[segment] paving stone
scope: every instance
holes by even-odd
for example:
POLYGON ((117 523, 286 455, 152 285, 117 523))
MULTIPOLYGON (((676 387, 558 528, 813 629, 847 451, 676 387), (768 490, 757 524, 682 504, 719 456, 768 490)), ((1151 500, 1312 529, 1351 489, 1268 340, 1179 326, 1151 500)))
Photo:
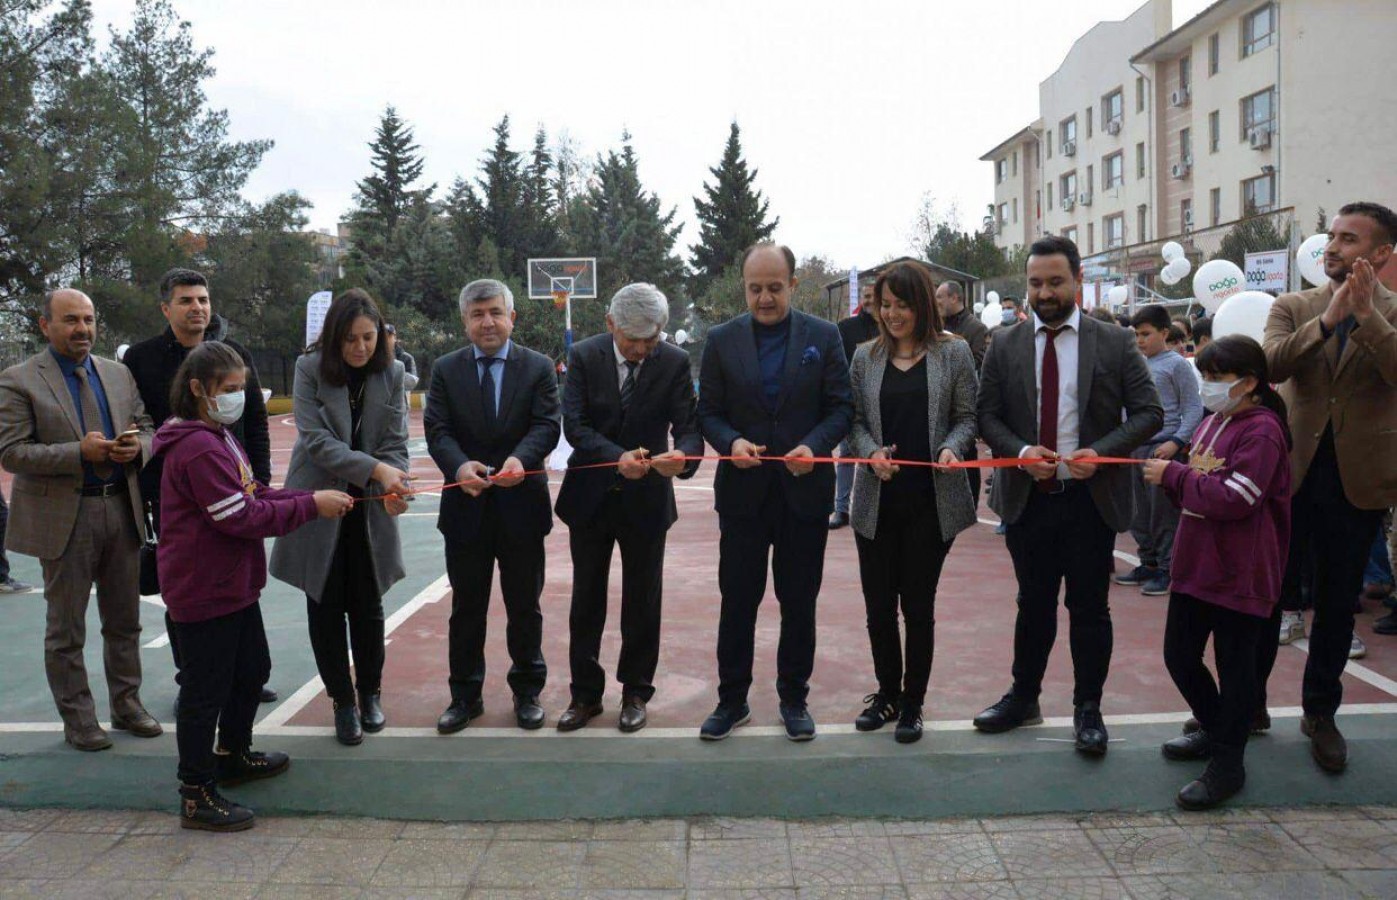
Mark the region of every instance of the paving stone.
POLYGON ((1006 881, 988 881, 975 883, 943 883, 909 884, 906 888, 909 900, 1010 900, 1019 896, 1012 882, 1006 881))
POLYGON ((1323 868, 1319 860, 1304 849, 1279 825, 1266 825, 1258 823, 1229 823, 1229 824, 1189 827, 1184 829, 1190 837, 1211 859, 1215 868, 1222 872, 1252 872, 1261 873, 1294 870, 1323 868))
POLYGON ((33 832, 14 831, 10 832, 0 831, 0 857, 6 852, 16 848, 29 839, 33 832))
POLYGON ((1258 808, 1234 807, 1225 806, 1203 811, 1187 811, 1179 809, 1169 812, 1170 816, 1176 824, 1185 825, 1214 824, 1232 822, 1268 822, 1273 820, 1267 810, 1258 808))
POLYGON ((212 885, 243 884, 259 885, 269 879, 274 871, 288 858, 298 845, 300 839, 267 837, 254 831, 248 834, 228 835, 207 835, 197 848, 188 854, 187 860, 172 872, 171 880, 177 882, 208 883, 212 885))
POLYGON ((400 839, 392 843, 387 855, 379 866, 370 883, 370 887, 393 887, 464 888, 468 886, 487 850, 488 842, 467 840, 445 843, 438 841, 400 839))
POLYGON ((11 879, 47 879, 72 877, 120 840, 119 835, 40 832, 0 858, 0 877, 11 879))
POLYGON ((1326 866, 1337 869, 1397 868, 1397 833, 1377 822, 1358 820, 1291 823, 1280 826, 1299 844, 1320 860, 1326 866))
POLYGON ((594 823, 590 837, 593 841, 682 841, 688 837, 688 823, 682 819, 629 819, 600 821, 594 823))
POLYGON ((1286 807, 1272 808, 1264 810, 1271 820, 1280 824, 1304 822, 1340 821, 1373 817, 1362 809, 1355 807, 1313 806, 1311 807, 1286 807))
POLYGON ((405 840, 441 840, 445 841, 466 840, 477 840, 488 841, 494 837, 498 827, 495 823, 485 822, 406 822, 398 837, 405 840))
POLYGON ((594 824, 590 821, 574 820, 553 821, 504 823, 497 825, 494 840, 554 841, 573 841, 590 839, 594 824))
POLYGON ((1129 900, 1130 896, 1119 878, 1069 878, 1065 879, 1022 880, 1014 882, 1019 897, 1025 900, 1057 900, 1068 897, 1078 900, 1129 900))
POLYGON ((190 841, 168 836, 147 835, 143 836, 125 836, 104 853, 96 858, 76 876, 86 880, 121 881, 158 881, 170 878, 174 871, 189 859, 196 848, 190 841))
POLYGON ((797 887, 872 886, 883 884, 899 884, 901 880, 889 839, 883 836, 869 837, 839 837, 791 838, 790 845, 793 875, 797 887))
POLYGON ((1206 852, 1193 841, 1185 829, 1175 826, 1161 827, 1092 829, 1086 833, 1119 875, 1213 872, 1218 871, 1206 852))
POLYGON ((588 845, 582 842, 512 840, 508 841, 495 840, 489 847, 475 875, 474 885, 481 887, 522 888, 534 890, 562 890, 575 891, 579 884, 582 862, 588 845))
POLYGON ((1070 830, 1080 830, 1079 816, 1058 814, 1040 815, 1010 816, 987 818, 981 820, 984 830, 991 833, 1023 831, 1070 830))
POLYGON ((274 884, 328 885, 363 888, 367 885, 392 846, 392 841, 382 839, 354 838, 302 838, 293 853, 273 871, 268 880, 274 884))
POLYGON ((696 819, 691 822, 689 832, 690 839, 696 841, 722 839, 783 839, 787 837, 787 826, 785 820, 765 818, 741 818, 718 817, 696 819))
POLYGON ((1150 812, 1118 811, 1116 812, 1098 812, 1086 814, 1079 819, 1079 826, 1088 830, 1099 828, 1133 828, 1170 826, 1176 824, 1166 812, 1150 812))
POLYGON ((822 838, 881 837, 887 834, 884 824, 878 820, 858 819, 825 819, 809 821, 792 821, 787 823, 787 832, 791 840, 822 838))
POLYGON ((387 887, 371 887, 364 890, 361 896, 367 900, 461 900, 465 895, 465 890, 461 888, 387 887))
POLYGON ((776 887, 794 887, 789 847, 785 838, 777 839, 735 839, 691 841, 689 846, 687 886, 693 889, 723 888, 730 889, 776 887))
MULTIPOLYGON (((1382 820, 1397 820, 1397 805, 1363 805, 1355 808, 1372 818, 1382 820)), ((0 827, 4 827, 1 823, 0 827)))
POLYGON ((984 833, 984 828, 978 819, 963 818, 961 819, 931 820, 891 820, 883 823, 883 829, 888 836, 934 835, 971 833, 980 834, 984 833))
POLYGON ((801 900, 875 900, 904 900, 907 896, 906 889, 899 885, 825 885, 800 887, 796 891, 796 896, 801 900))
POLYGON ((1017 831, 990 835, 1000 860, 1012 879, 1065 877, 1110 876, 1115 874, 1100 853, 1081 829, 1049 831, 1017 831))
POLYGON ((575 895, 578 900, 682 900, 685 896, 685 891, 676 889, 636 889, 632 890, 620 889, 585 889, 580 891, 575 895))
POLYGON ((143 813, 128 811, 94 810, 66 810, 56 817, 44 830, 58 832, 81 833, 126 834, 142 820, 143 813))
POLYGON ((357 840, 370 839, 390 840, 399 837, 405 825, 402 821, 353 818, 311 817, 300 820, 308 827, 302 834, 307 837, 337 839, 353 839, 357 840))
MULTIPOLYGON (((33 879, 13 880, 7 879, 0 879, 0 900, 17 900, 17 898, 45 897, 51 895, 43 890, 49 882, 43 879, 33 879)), ((0 872, 5 871, 0 866, 0 872)))
POLYGON ((1244 897, 1248 900, 1345 900, 1362 896, 1359 892, 1335 873, 1319 872, 1288 872, 1282 873, 1205 874, 1131 877, 1121 879, 1134 900, 1237 900, 1244 897))
POLYGON ((784 887, 782 888, 748 889, 709 890, 689 890, 686 894, 687 900, 799 900, 800 894, 795 887, 784 887))
POLYGON ((361 898, 364 894, 364 889, 345 886, 336 886, 332 889, 323 886, 282 884, 269 884, 262 887, 255 896, 260 900, 322 900, 340 900, 361 898))
POLYGON ((1376 900, 1389 900, 1393 897, 1397 897, 1397 871, 1392 870, 1380 871, 1345 871, 1338 873, 1347 883, 1353 886, 1361 897, 1376 900))
POLYGON ((1000 861, 989 837, 981 833, 927 836, 901 836, 889 838, 890 843, 902 881, 907 885, 926 882, 951 882, 1007 879, 1008 874, 1000 861))
POLYGON ((687 865, 687 847, 685 841, 639 841, 593 840, 588 844, 583 863, 581 887, 588 890, 668 890, 681 889, 685 886, 687 865))
POLYGON ((18 809, 0 808, 0 831, 15 832, 30 832, 42 830, 60 817, 63 811, 51 809, 18 809))
POLYGON ((46 896, 55 900, 150 900, 169 888, 163 881, 148 881, 93 879, 75 879, 49 881, 46 896))
POLYGON ((578 895, 574 889, 558 889, 550 890, 528 889, 473 888, 466 893, 467 900, 575 900, 578 895))

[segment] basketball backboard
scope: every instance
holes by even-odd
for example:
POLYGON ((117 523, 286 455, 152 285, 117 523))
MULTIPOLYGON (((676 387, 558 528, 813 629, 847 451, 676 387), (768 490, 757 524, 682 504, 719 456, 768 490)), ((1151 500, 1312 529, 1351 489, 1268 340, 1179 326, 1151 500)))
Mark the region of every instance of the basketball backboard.
POLYGON ((551 299, 557 291, 567 291, 571 299, 595 299, 597 295, 596 258, 548 258, 548 259, 528 259, 528 295, 534 299, 551 299))

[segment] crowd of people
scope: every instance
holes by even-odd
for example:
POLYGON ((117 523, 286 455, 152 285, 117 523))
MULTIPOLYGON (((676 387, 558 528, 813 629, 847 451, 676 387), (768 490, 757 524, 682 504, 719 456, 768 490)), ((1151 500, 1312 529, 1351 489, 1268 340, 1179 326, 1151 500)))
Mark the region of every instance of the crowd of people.
MULTIPOLYGON (((897 742, 917 742, 932 668, 937 584, 957 536, 976 522, 979 443, 1010 465, 995 469, 988 502, 1001 519, 1018 590, 1009 691, 973 719, 983 733, 1042 722, 1039 697, 1063 599, 1069 613, 1075 750, 1101 758, 1110 744, 1102 707, 1112 654, 1111 579, 1169 599, 1163 660, 1195 717, 1162 754, 1208 765, 1176 798, 1185 809, 1211 808, 1242 789, 1247 734, 1270 727, 1265 690, 1288 601, 1314 608, 1300 723, 1322 768, 1342 771, 1348 751, 1335 722, 1358 596, 1385 510, 1396 504, 1397 303, 1374 276, 1394 251, 1397 215, 1373 203, 1342 208, 1324 258, 1330 285, 1278 298, 1262 344, 1237 335, 1211 340, 1206 320, 1183 329, 1160 306, 1138 309, 1127 329, 1080 308, 1081 258, 1070 239, 1046 236, 1028 249, 1026 312, 1007 299, 1001 324, 990 330, 967 310, 962 288, 915 262, 892 263, 861 289, 861 310, 838 326, 793 308, 795 257, 786 246, 754 244, 739 262, 747 311, 708 332, 696 393, 687 352, 664 340, 669 301, 652 284, 628 284, 610 299, 605 332, 574 346, 561 392, 552 359, 513 342, 514 300, 507 285, 487 278, 465 285, 458 302, 467 344, 432 365, 424 418, 427 447, 445 482, 437 523, 453 597, 448 638, 449 700, 436 729, 454 734, 483 713, 487 611, 496 568, 507 618, 508 683, 519 728, 542 728, 544 540, 556 515, 568 526, 573 577, 569 630, 570 701, 555 727, 576 731, 600 714, 607 674, 599 659, 613 551, 621 552, 620 731, 644 729, 659 656, 666 533, 677 518, 673 480, 693 477, 709 444, 719 457, 713 489, 718 520, 717 704, 698 737, 721 741, 749 720, 756 618, 770 576, 780 611, 776 690, 787 737, 810 741, 817 729, 808 701, 824 555, 830 529, 853 526, 876 687, 854 725, 865 732, 893 723, 897 742), (563 434, 573 450, 554 505, 544 467, 563 434), (1132 531, 1141 564, 1115 575, 1116 538, 1132 531), (1217 681, 1202 661, 1212 638, 1217 681), (836 449, 858 463, 825 465, 836 449)), ((284 486, 272 489, 266 412, 251 359, 213 315, 206 278, 183 268, 166 274, 159 303, 170 327, 115 362, 94 355, 98 311, 83 292, 63 288, 46 294, 38 321, 49 348, 0 374, 0 465, 15 475, 6 548, 40 558, 47 606, 45 669, 69 745, 90 752, 112 746, 97 717, 82 658, 89 593, 96 584, 113 729, 153 738, 163 727, 140 701, 139 592, 161 592, 180 686, 176 715, 181 825, 219 831, 250 827, 255 815, 218 788, 286 771, 287 754, 252 750, 254 712, 266 693, 271 660, 258 602, 268 574, 305 592, 309 641, 334 712, 336 739, 351 746, 383 728, 384 594, 405 575, 397 519, 415 498, 407 447, 407 367, 373 298, 355 288, 333 299, 319 338, 296 364, 293 405, 297 436, 284 486), (269 569, 262 541, 275 537, 269 569)))

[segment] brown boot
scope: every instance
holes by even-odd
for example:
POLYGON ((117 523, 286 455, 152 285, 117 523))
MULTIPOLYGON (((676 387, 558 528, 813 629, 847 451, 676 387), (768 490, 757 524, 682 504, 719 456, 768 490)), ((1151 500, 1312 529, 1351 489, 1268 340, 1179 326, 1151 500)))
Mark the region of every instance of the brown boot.
POLYGON ((1333 773, 1343 772, 1346 767, 1347 757, 1346 741, 1337 728, 1332 716, 1305 715, 1301 721, 1301 732, 1311 739, 1311 753, 1317 764, 1326 771, 1333 773))

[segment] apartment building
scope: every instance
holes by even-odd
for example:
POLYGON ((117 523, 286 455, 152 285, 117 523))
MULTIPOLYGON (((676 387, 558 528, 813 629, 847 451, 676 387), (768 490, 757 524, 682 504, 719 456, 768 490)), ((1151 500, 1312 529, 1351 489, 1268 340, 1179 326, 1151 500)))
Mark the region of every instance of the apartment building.
POLYGON ((1387 0, 1220 0, 1172 31, 1169 0, 1151 0, 1123 21, 1099 23, 1077 41, 1057 71, 1040 85, 1040 120, 981 158, 994 164, 996 207, 1017 197, 1022 209, 1028 181, 1000 180, 1002 161, 1031 135, 1042 143, 1042 220, 996 231, 996 243, 1006 251, 1044 232, 1074 237, 1086 256, 1124 245, 1163 240, 1263 212, 1291 206, 1300 227, 1312 234, 1321 208, 1330 216, 1344 202, 1362 198, 1397 204, 1397 172, 1388 150, 1397 140, 1397 104, 1391 90, 1397 79, 1397 5, 1387 0))

